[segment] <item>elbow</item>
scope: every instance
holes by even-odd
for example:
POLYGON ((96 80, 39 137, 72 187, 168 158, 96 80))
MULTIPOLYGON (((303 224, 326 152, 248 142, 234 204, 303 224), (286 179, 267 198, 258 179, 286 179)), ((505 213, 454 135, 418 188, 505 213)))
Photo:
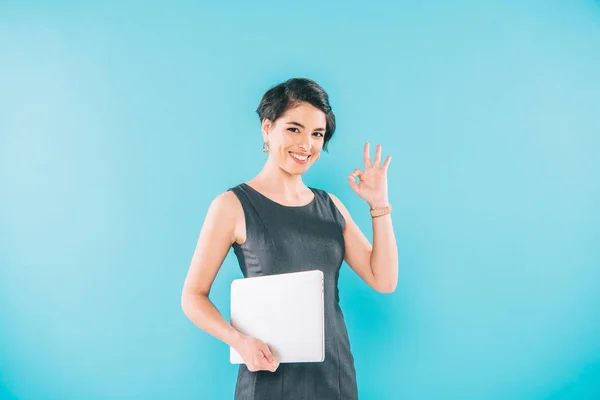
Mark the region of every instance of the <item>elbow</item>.
POLYGON ((184 290, 181 295, 181 308, 184 314, 188 317, 190 309, 192 307, 193 299, 193 294, 186 290, 184 290))
POLYGON ((391 285, 381 286, 376 290, 380 293, 386 294, 390 294, 394 292, 396 289, 397 284, 395 283, 391 285))
POLYGON ((187 295, 184 291, 181 296, 181 308, 184 314, 187 315, 188 296, 187 295))
MULTIPOLYGON (((398 272, 399 266, 397 262, 390 265, 389 264, 379 268, 382 272, 382 275, 378 277, 372 274, 373 283, 372 287, 379 293, 389 294, 395 292, 398 282, 398 272)), ((371 271, 374 271, 373 267, 371 267, 371 271)))
POLYGON ((198 301, 203 298, 208 298, 208 294, 187 289, 183 289, 181 296, 181 308, 184 314, 189 317, 190 313, 194 311, 198 306, 198 301))
POLYGON ((377 285, 376 289, 379 293, 388 294, 395 292, 398 283, 398 279, 394 279, 386 282, 381 283, 377 285))

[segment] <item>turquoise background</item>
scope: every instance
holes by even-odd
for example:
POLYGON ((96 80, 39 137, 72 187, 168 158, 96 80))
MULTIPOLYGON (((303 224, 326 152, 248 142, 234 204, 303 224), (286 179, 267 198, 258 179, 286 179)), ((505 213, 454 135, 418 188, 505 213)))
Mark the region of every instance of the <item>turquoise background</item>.
MULTIPOLYGON (((1 2, 0 13, 0 399, 232 399, 238 367, 229 364, 228 346, 194 326, 180 310, 181 288, 208 205, 217 194, 256 175, 265 161, 256 108, 263 93, 272 85, 292 77, 312 77, 328 91, 339 125, 329 149, 304 177, 305 183, 337 194, 370 240, 372 231, 368 205, 349 188, 346 175, 362 165, 362 145, 382 143, 384 156, 390 155, 389 192, 400 259, 399 286, 392 295, 376 293, 344 264, 338 285, 354 355, 361 399, 600 399, 600 1, 432 1, 417 2, 81 2, 1 2)), ((231 250, 214 283, 211 299, 225 317, 229 316, 229 281, 242 276, 231 250)))

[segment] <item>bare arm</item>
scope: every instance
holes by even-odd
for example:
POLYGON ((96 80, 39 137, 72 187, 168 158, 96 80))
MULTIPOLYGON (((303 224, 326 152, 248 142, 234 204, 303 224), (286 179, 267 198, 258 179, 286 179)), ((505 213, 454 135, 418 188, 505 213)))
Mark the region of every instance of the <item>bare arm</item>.
POLYGON ((373 246, 369 241, 352 218, 348 210, 337 196, 329 194, 346 221, 344 232, 345 244, 345 262, 372 288, 381 293, 391 293, 395 291, 398 279, 398 252, 390 214, 372 219, 373 229, 373 246))
MULTIPOLYGON (((352 269, 371 287, 381 293, 391 293, 396 289, 398 278, 398 251, 390 214, 373 218, 373 244, 371 244, 353 220, 345 206, 336 196, 329 194, 346 221, 344 232, 345 246, 345 260, 352 269)), ((371 162, 369 151, 370 144, 366 142, 364 148, 364 154, 365 172, 357 168, 348 177, 349 183, 354 192, 367 202, 371 209, 379 209, 388 205, 387 190, 387 171, 392 156, 388 156, 383 164, 381 164, 381 147, 378 143, 374 162, 371 162), (360 183, 356 183, 355 177, 360 178, 360 183)))
POLYGON ((241 205, 233 192, 225 192, 216 197, 210 205, 196 245, 183 288, 181 300, 182 308, 186 316, 197 326, 211 335, 237 349, 240 345, 245 336, 230 325, 223 317, 208 297, 216 275, 235 240, 236 216, 241 209, 241 205))
MULTIPOLYGON (((370 258, 371 268, 376 279, 384 290, 384 292, 389 293, 393 292, 396 288, 398 280, 398 267, 399 263, 398 256, 398 251, 392 221, 391 214, 381 216, 372 218, 373 236, 373 245, 371 251, 370 258)), ((371 206, 375 209, 386 207, 387 203, 380 206, 371 206)))

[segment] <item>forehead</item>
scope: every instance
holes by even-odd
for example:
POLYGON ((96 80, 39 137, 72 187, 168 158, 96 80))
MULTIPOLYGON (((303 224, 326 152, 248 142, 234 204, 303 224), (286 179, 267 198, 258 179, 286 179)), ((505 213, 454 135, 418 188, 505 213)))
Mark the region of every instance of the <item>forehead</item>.
POLYGON ((281 117, 282 120, 286 122, 291 121, 299 122, 305 126, 315 127, 316 128, 321 127, 325 128, 326 124, 326 118, 324 112, 310 104, 302 103, 287 110, 281 117))

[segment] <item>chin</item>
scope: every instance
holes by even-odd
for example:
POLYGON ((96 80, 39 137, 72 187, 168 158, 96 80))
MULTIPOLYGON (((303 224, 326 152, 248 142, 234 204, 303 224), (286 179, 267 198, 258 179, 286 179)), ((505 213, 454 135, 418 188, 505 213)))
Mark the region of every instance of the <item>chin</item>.
POLYGON ((303 175, 306 171, 307 173, 308 168, 302 169, 304 170, 298 171, 297 169, 291 168, 284 168, 284 169, 288 174, 293 175, 303 175))

